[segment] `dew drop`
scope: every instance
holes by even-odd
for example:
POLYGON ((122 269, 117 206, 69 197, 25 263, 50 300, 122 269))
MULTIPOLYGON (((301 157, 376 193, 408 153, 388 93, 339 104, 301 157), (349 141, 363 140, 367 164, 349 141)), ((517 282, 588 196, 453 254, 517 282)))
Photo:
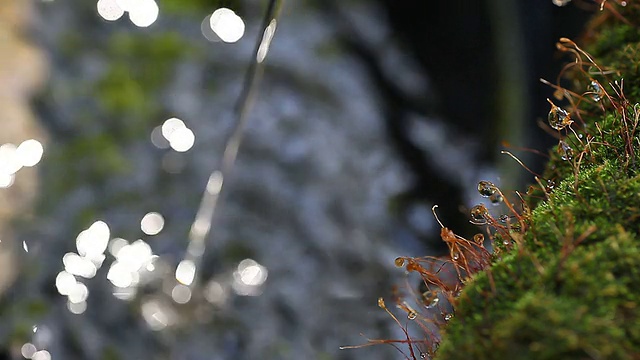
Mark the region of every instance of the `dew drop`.
POLYGON ((556 185, 554 181, 552 180, 547 180, 546 190, 547 192, 551 192, 555 187, 556 185))
POLYGON ((473 240, 476 244, 481 245, 484 243, 484 235, 479 233, 475 235, 474 234, 473 240))
POLYGON ((457 252, 454 252, 452 255, 452 259, 454 260, 458 260, 460 256, 459 255, 457 252))
POLYGON ((565 110, 557 106, 551 102, 548 98, 547 100, 551 105, 551 110, 549 111, 548 118, 549 125, 553 128, 557 130, 562 130, 573 122, 570 117, 570 114, 565 110))
POLYGON ((593 79, 588 87, 588 90, 592 93, 591 96, 594 101, 599 102, 602 98, 604 95, 604 91, 598 82, 594 80, 593 79))
POLYGON ((496 206, 500 204, 503 200, 503 196, 498 192, 496 192, 489 197, 490 202, 491 200, 492 205, 496 206))
POLYGON ((510 216, 506 214, 504 214, 499 217, 499 221, 503 223, 507 223, 510 218, 510 216))
POLYGON ((405 259, 402 257, 397 257, 394 261, 396 267, 403 267, 405 263, 405 259))
POLYGON ((492 183, 488 181, 483 180, 478 183, 477 189, 481 196, 485 197, 489 197, 495 194, 498 190, 496 186, 492 183))
POLYGON ((448 313, 450 314, 446 314, 444 315, 444 319, 445 321, 449 321, 453 318, 453 314, 448 313))
POLYGON ((511 244, 510 240, 505 239, 504 241, 503 239, 503 245, 507 246, 511 244))
POLYGON ((427 354, 424 352, 420 352, 420 357, 421 359, 425 359, 427 358, 427 354))
POLYGON ((386 307, 384 300, 382 297, 379 297, 378 300, 378 306, 383 309, 387 308, 386 307))
POLYGON ((407 313, 407 319, 410 320, 415 320, 417 317, 417 312, 414 310, 412 310, 407 313))
POLYGON ((438 303, 439 302, 438 293, 435 291, 424 291, 426 292, 422 293, 423 303, 424 303, 426 308, 431 308, 435 307, 438 303))
POLYGON ((484 204, 478 204, 472 208, 470 212, 471 218, 475 223, 481 225, 486 223, 489 216, 489 213, 487 209, 484 204))
POLYGON ((436 297, 425 307, 430 308, 434 308, 439 303, 439 299, 440 298, 436 297))
POLYGON ((572 159, 573 157, 573 149, 565 142, 561 140, 560 141, 557 150, 562 160, 567 161, 572 159))

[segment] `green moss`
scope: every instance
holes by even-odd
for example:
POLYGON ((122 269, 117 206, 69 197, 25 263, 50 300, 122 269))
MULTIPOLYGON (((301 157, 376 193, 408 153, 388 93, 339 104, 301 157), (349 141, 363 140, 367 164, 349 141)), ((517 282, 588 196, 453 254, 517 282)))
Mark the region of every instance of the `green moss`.
MULTIPOLYGON (((468 282, 455 307, 455 317, 445 328, 436 359, 637 359, 640 354, 640 208, 640 140, 632 130, 637 116, 634 104, 640 99, 640 75, 638 71, 640 43, 640 33, 637 27, 612 22, 601 29, 600 36, 590 49, 601 64, 608 64, 625 75, 625 97, 618 97, 610 91, 617 103, 604 111, 592 105, 582 117, 587 123, 581 139, 572 134, 565 139, 576 151, 571 161, 562 160, 554 150, 544 175, 557 184, 545 200, 538 203, 530 216, 531 226, 520 245, 496 261, 488 271, 477 275, 468 282)), ((640 19, 640 10, 633 5, 624 15, 628 19, 640 19)), ((534 195, 546 195, 540 191, 534 195)))

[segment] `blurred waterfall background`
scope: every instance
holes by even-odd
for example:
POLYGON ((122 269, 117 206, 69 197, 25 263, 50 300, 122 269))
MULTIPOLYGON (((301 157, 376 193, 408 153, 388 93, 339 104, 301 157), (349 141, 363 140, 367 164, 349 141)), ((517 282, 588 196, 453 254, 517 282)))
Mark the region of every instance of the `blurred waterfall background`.
MULTIPOLYGON (((220 168, 226 140, 234 127, 234 113, 256 40, 264 37, 261 20, 269 2, 253 0, 29 0, 0 0, 0 251, 0 359, 215 359, 395 359, 403 356, 389 345, 339 351, 339 346, 365 343, 367 338, 402 338, 402 332, 375 302, 404 277, 393 265, 394 257, 439 254, 438 229, 429 209, 439 203, 445 223, 459 233, 474 234, 464 211, 478 199, 473 189, 480 178, 501 183, 495 165, 500 142, 511 134, 520 134, 509 142, 545 147, 544 142, 524 137, 547 106, 536 78, 553 75, 553 45, 558 36, 574 36, 592 7, 560 7, 534 0, 502 6, 488 0, 469 6, 459 1, 424 4, 420 1, 283 1, 247 126, 235 168, 225 181, 201 262, 185 262, 190 232, 204 190, 221 185, 209 180, 211 172, 220 168), (227 9, 229 31, 211 28, 220 8, 227 9), (501 57, 514 43, 518 45, 512 57, 501 57), (507 17, 512 20, 505 30, 495 25, 507 17), (137 14, 140 3, 151 7, 137 14)), ((525 181, 515 175, 503 182, 515 187, 525 181)))

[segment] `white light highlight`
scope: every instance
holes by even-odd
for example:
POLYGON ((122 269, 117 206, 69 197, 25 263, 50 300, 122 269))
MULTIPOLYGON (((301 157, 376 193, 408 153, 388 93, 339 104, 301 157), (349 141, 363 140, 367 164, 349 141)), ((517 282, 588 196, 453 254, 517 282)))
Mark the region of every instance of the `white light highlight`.
POLYGON ((102 221, 95 221, 90 227, 79 234, 76 239, 76 245, 78 252, 78 254, 91 260, 100 258, 104 253, 108 244, 110 236, 110 230, 107 224, 102 221))
POLYGON ((231 10, 227 8, 219 8, 211 15, 210 22, 210 26, 214 33, 223 41, 227 43, 234 43, 241 39, 244 34, 245 29, 245 25, 243 20, 231 10))
POLYGON ((132 5, 130 5, 129 10, 129 18, 133 24, 139 27, 147 27, 153 24, 157 20, 159 13, 159 8, 157 4, 154 0, 133 0, 135 1, 130 1, 132 5))
POLYGON ((260 288, 266 280, 268 275, 268 272, 266 268, 255 261, 251 259, 245 259, 239 263, 237 270, 233 274, 234 280, 233 287, 237 294, 247 296, 256 296, 261 294, 261 290, 260 288))
POLYGON ((257 62, 259 63, 263 62, 267 54, 277 26, 277 21, 273 18, 265 30, 257 54, 257 62))
POLYGON ((58 291, 61 295, 68 295, 73 289, 77 283, 76 278, 70 273, 66 271, 60 271, 56 277, 55 283, 58 291))
POLYGON ((132 285, 133 281, 133 277, 132 272, 128 269, 126 265, 118 262, 114 262, 110 268, 107 275, 107 279, 115 286, 121 288, 126 288, 132 285))
POLYGON ((117 257, 119 251, 124 247, 128 245, 128 244, 127 240, 120 238, 115 238, 110 241, 109 246, 108 244, 109 252, 115 257, 117 257))
POLYGON ((154 212, 150 212, 143 217, 141 221, 141 229, 145 234, 150 235, 155 235, 159 233, 163 229, 164 225, 164 219, 160 213, 154 212))
POLYGON ((195 278, 196 266, 194 262, 190 260, 182 260, 177 267, 175 275, 176 276, 176 280, 183 284, 188 286, 192 284, 195 278))
POLYGON ((82 283, 78 282, 71 290, 67 296, 68 296, 68 301, 75 304, 83 302, 88 298, 89 292, 88 288, 82 283))
POLYGON ((195 134, 190 129, 186 128, 187 127, 178 129, 172 133, 171 138, 169 141, 171 148, 178 152, 185 152, 192 148, 195 142, 195 134))
POLYGON ((38 141, 34 139, 30 139, 23 142, 17 147, 15 155, 22 166, 26 167, 30 167, 34 166, 39 163, 43 155, 44 151, 42 144, 38 141))
POLYGON ((21 351, 20 351, 22 356, 27 359, 31 359, 35 353, 36 353, 37 349, 32 343, 26 343, 21 347, 21 351))
POLYGON ((21 169, 23 165, 21 163, 17 155, 17 148, 14 144, 8 143, 0 146, 0 173, 10 175, 14 174, 21 169))
POLYGON ((80 256, 75 253, 66 253, 63 257, 63 263, 67 272, 73 275, 80 276, 86 278, 92 278, 96 275, 97 269, 96 265, 89 259, 85 257, 80 256))
POLYGON ((104 19, 108 21, 115 21, 122 17, 125 11, 119 6, 116 0, 99 0, 97 3, 97 10, 99 15, 104 19))
POLYGON ((186 127, 185 123, 181 120, 177 118, 170 118, 163 123, 161 127, 161 131, 162 135, 167 141, 171 141, 171 137, 173 133, 177 130, 182 128, 186 128, 186 127))
POLYGON ((149 245, 144 241, 139 239, 133 243, 124 247, 118 251, 117 260, 120 263, 129 271, 136 272, 152 260, 153 253, 149 245))
POLYGON ((31 359, 34 360, 51 360, 51 354, 46 350, 40 350, 36 352, 35 352, 32 357, 31 359))
POLYGON ((15 175, 13 174, 0 173, 0 188, 7 188, 13 185, 13 184, 15 180, 15 175))

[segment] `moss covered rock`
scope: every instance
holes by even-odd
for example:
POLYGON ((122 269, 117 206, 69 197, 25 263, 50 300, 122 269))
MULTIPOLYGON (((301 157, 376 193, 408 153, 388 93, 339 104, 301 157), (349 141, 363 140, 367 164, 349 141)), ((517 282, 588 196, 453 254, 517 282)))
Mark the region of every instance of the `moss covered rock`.
MULTIPOLYGON (((600 65, 607 65, 606 71, 600 72, 595 64, 585 64, 573 75, 576 91, 584 96, 570 95, 578 106, 570 112, 575 116, 574 132, 564 130, 560 132, 564 142, 572 149, 572 157, 554 150, 544 176, 555 183, 555 188, 537 193, 544 198, 529 215, 530 227, 515 247, 497 260, 488 271, 478 274, 471 279, 456 302, 455 317, 445 328, 436 359, 639 359, 640 355, 640 143, 637 130, 640 114, 639 58, 637 54, 640 47, 639 12, 638 5, 630 5, 621 13, 625 21, 612 17, 598 22, 597 35, 588 49, 600 65), (587 87, 594 79, 608 91, 601 101, 593 101, 587 87)), ((582 60, 588 61, 587 56, 576 51, 582 60)))

